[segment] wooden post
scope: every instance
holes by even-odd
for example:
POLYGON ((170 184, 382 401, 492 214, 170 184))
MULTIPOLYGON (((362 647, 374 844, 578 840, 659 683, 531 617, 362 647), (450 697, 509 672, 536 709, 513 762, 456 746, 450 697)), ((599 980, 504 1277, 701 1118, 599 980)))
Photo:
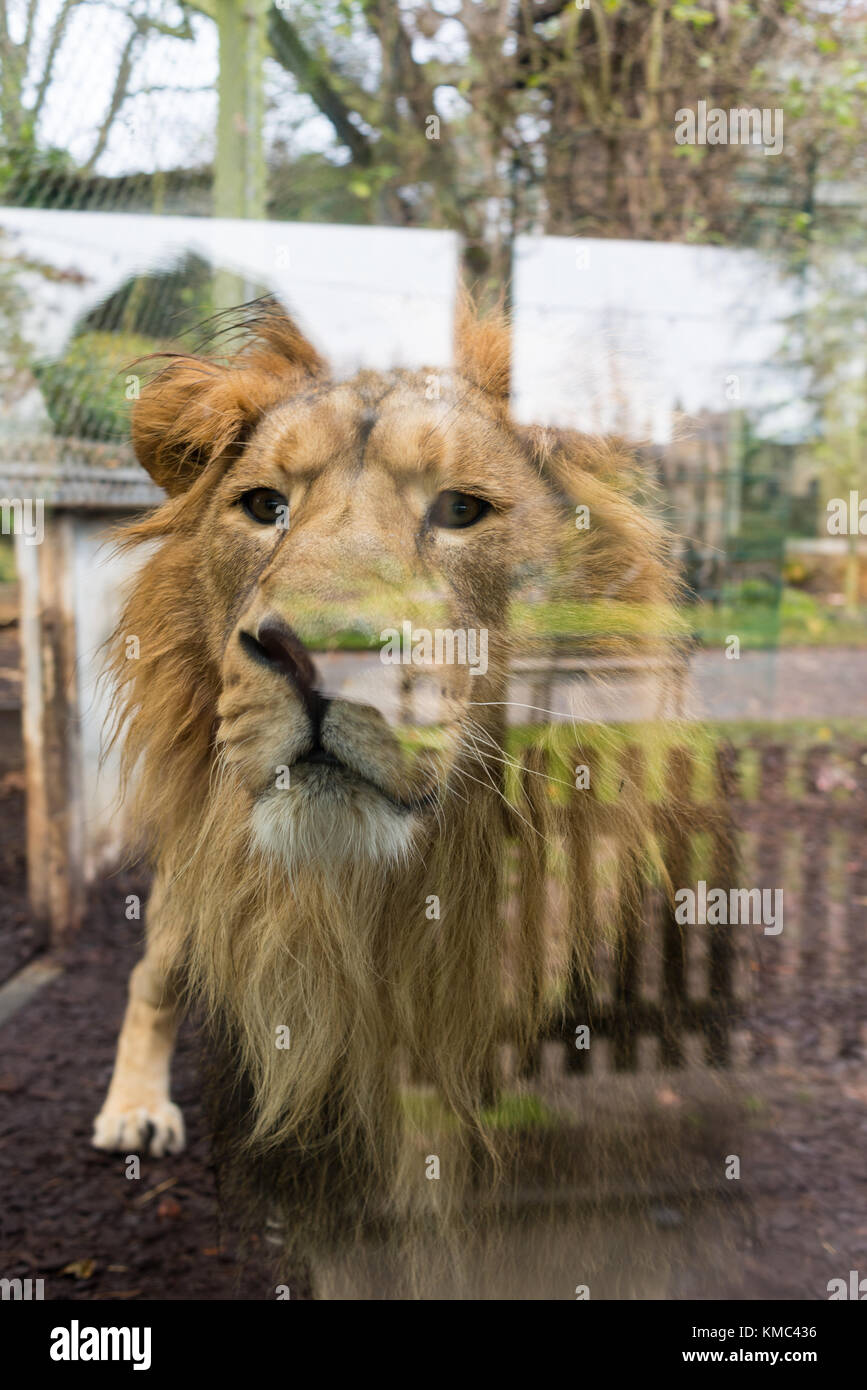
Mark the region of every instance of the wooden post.
MULTIPOLYGON (((219 41, 218 108, 214 187, 214 211, 218 218, 264 218, 266 207, 266 181, 263 135, 264 97, 264 62, 267 44, 266 33, 267 0, 211 0, 208 9, 216 21, 219 41)), ((217 309, 233 307, 250 299, 255 291, 239 275, 219 266, 215 279, 214 295, 217 309)))
POLYGON ((84 903, 80 736, 77 684, 73 570, 74 560, 74 518, 63 513, 45 517, 43 542, 33 547, 24 536, 18 536, 17 557, 21 598, 22 717, 27 793, 27 836, 28 888, 35 919, 47 927, 52 945, 58 945, 68 931, 80 924, 84 903))

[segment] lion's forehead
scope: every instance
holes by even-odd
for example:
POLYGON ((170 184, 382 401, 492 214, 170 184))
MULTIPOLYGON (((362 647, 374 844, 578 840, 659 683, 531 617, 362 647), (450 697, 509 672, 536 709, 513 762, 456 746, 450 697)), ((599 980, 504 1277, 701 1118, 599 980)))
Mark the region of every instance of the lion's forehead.
POLYGON ((251 443, 253 453, 290 471, 309 474, 348 465, 374 464, 398 477, 457 467, 470 460, 481 484, 488 469, 493 482, 521 470, 522 460, 509 432, 478 405, 473 389, 452 374, 431 372, 385 376, 362 373, 357 378, 293 398, 270 410, 251 443))

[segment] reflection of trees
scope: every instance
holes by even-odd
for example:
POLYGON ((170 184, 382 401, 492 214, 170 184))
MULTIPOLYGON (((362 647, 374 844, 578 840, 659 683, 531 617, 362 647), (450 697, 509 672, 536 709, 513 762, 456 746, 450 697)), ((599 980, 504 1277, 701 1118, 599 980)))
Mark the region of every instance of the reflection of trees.
POLYGON ((863 34, 864 10, 859 3, 836 15, 785 0, 690 6, 632 0, 523 0, 511 5, 468 0, 440 8, 435 2, 398 6, 391 0, 309 0, 269 10, 269 35, 274 55, 328 120, 348 159, 348 179, 374 222, 455 227, 476 247, 475 270, 490 266, 501 284, 508 278, 510 246, 516 233, 543 230, 549 234, 773 244, 801 235, 824 178, 852 167, 862 91, 850 57, 863 34), (678 146, 674 139, 674 112, 701 99, 721 107, 779 107, 785 110, 785 153, 773 159, 745 146, 678 146), (426 139, 426 121, 437 111, 442 117, 437 140, 426 139))
MULTIPOLYGON (((169 94, 196 87, 140 86, 147 45, 163 36, 188 44, 210 19, 221 39, 221 136, 223 185, 244 166, 243 187, 260 179, 262 75, 271 103, 271 208, 281 217, 453 228, 465 237, 470 272, 501 287, 508 280, 513 237, 521 232, 788 246, 809 233, 819 217, 836 224, 846 216, 845 200, 827 198, 829 178, 864 184, 864 85, 857 55, 865 40, 864 0, 823 8, 808 0, 707 0, 706 6, 634 0, 529 0, 403 0, 248 0, 194 0, 178 9, 165 0, 18 0, 25 22, 13 38, 9 19, 15 0, 0 0, 0 112, 3 122, 0 181, 6 201, 50 171, 92 175, 130 101, 144 90, 169 94), (106 108, 78 170, 63 150, 44 150, 37 133, 64 46, 74 42, 75 17, 117 15, 124 28, 106 108), (721 107, 781 107, 785 115, 784 153, 767 159, 757 147, 677 145, 675 113, 700 101, 721 107), (313 116, 329 124, 334 144, 313 151, 303 135, 313 116), (266 39, 273 62, 263 69, 266 39)), ((111 190, 89 185, 78 192, 105 207, 111 190)), ((82 81, 89 71, 85 50, 79 55, 82 81)), ((124 206, 133 191, 125 185, 116 192, 124 206)))
MULTIPOLYGON (((51 19, 44 22, 44 5, 38 0, 27 0, 21 39, 14 38, 14 20, 17 16, 8 0, 0 0, 0 120, 3 129, 0 144, 0 188, 5 199, 13 201, 21 186, 51 172, 74 171, 90 174, 106 149, 113 128, 127 100, 147 90, 135 85, 136 68, 148 42, 158 35, 189 41, 195 37, 189 16, 182 10, 176 23, 168 17, 179 9, 168 0, 133 0, 129 5, 114 5, 105 0, 62 0, 51 19), (61 53, 70 40, 73 21, 85 12, 91 25, 98 26, 109 11, 122 14, 128 31, 118 53, 111 92, 103 117, 94 132, 90 153, 78 167, 64 150, 41 146, 38 132, 52 85, 56 81, 61 53)), ((89 63, 88 52, 83 48, 81 68, 85 78, 89 63)))

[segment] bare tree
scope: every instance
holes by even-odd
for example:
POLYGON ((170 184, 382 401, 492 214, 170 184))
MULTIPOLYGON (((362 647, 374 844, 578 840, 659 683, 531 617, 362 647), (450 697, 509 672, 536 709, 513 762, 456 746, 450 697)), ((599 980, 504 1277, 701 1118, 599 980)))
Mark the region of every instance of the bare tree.
MULTIPOLYGON (((40 160, 39 130, 63 46, 69 39, 72 19, 84 9, 108 11, 121 15, 129 31, 119 54, 108 106, 94 133, 92 150, 79 169, 90 174, 105 151, 114 125, 128 99, 137 94, 133 86, 136 66, 148 41, 159 35, 190 41, 195 37, 189 15, 182 8, 180 21, 172 22, 168 15, 178 8, 165 0, 135 0, 127 5, 106 0, 61 0, 49 18, 44 0, 26 0, 23 12, 24 25, 20 40, 13 39, 10 0, 0 0, 0 144, 4 180, 27 174, 40 160)), ((60 151, 42 151, 42 157, 70 164, 60 151)))

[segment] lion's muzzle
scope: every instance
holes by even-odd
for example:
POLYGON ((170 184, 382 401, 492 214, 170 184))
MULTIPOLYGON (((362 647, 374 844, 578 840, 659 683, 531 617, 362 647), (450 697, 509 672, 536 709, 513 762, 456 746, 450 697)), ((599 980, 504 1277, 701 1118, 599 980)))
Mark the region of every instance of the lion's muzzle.
POLYGON ((301 640, 281 618, 270 615, 260 622, 255 636, 244 630, 239 631, 239 644, 250 658, 265 665, 288 680, 299 698, 310 722, 312 744, 309 757, 321 753, 326 760, 327 754, 321 747, 320 735, 323 718, 329 702, 321 690, 321 681, 314 662, 301 640))
POLYGON ((434 771, 424 759, 411 755, 376 704, 324 691, 321 673, 300 636, 281 615, 268 612, 257 620, 241 621, 226 649, 219 735, 225 760, 253 797, 254 837, 260 847, 294 860, 320 858, 334 861, 352 845, 355 857, 393 859, 407 854, 419 820, 437 801, 434 771))

